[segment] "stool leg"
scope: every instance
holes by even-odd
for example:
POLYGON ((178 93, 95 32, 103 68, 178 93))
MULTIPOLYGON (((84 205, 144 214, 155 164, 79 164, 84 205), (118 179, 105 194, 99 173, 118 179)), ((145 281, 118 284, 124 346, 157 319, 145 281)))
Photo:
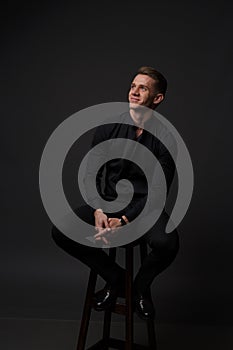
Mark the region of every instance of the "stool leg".
POLYGON ((126 335, 125 350, 132 350, 133 348, 133 311, 132 298, 133 278, 133 247, 128 246, 126 249, 126 335))
POLYGON ((104 319, 103 334, 103 340, 104 348, 107 349, 108 349, 110 335, 111 321, 112 311, 110 310, 106 310, 104 315, 104 319))
MULTIPOLYGON (((110 310, 106 310, 104 314, 104 318, 103 335, 103 345, 105 349, 108 349, 108 347, 110 335, 111 321, 112 313, 111 308, 110 310)), ((115 261, 116 259, 116 248, 110 248, 109 251, 109 256, 112 261, 115 261)))
POLYGON ((158 349, 157 348, 156 338, 154 325, 154 321, 152 320, 148 320, 147 323, 148 338, 149 342, 149 349, 154 350, 158 349))
MULTIPOLYGON (((154 350, 158 349, 157 348, 156 337, 155 333, 154 320, 148 320, 147 323, 147 328, 149 345, 149 349, 154 350)), ((141 264, 142 264, 147 255, 147 246, 146 242, 142 242, 140 245, 140 250, 141 264)), ((151 289, 149 292, 150 298, 151 296, 151 289)))
POLYGON ((97 278, 97 274, 92 270, 91 270, 89 278, 86 296, 84 307, 83 311, 81 324, 79 334, 78 342, 77 346, 77 350, 84 350, 86 341, 88 328, 89 324, 92 306, 92 299, 94 294, 97 278))
MULTIPOLYGON (((108 349, 108 346, 109 342, 111 325, 112 311, 110 310, 106 310, 104 314, 104 319, 103 336, 103 345, 105 349, 108 349)), ((112 261, 115 261, 116 259, 116 248, 110 248, 109 251, 109 256, 112 261)))

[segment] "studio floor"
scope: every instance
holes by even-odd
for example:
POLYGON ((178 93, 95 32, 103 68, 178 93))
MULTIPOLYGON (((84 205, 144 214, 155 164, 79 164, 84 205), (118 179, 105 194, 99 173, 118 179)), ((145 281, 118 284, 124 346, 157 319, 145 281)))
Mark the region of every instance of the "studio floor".
MULTIPOLYGON (((69 320, 17 319, 0 319, 0 350, 75 350, 80 323, 79 321, 69 320)), ((216 350, 233 350, 233 326, 178 324, 157 324, 156 327, 158 350, 209 350, 207 349, 216 350)), ((87 342, 87 346, 94 344, 101 336, 101 322, 91 322, 90 324, 87 342)), ((135 322, 135 341, 140 344, 147 345, 147 336, 145 323, 139 322, 135 322)), ((120 322, 112 322, 111 335, 120 338, 124 337, 124 324, 120 322)))

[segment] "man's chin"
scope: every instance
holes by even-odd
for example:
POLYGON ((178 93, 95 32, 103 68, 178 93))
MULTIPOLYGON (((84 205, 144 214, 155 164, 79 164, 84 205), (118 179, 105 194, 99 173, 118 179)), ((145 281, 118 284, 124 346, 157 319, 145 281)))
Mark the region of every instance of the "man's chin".
POLYGON ((147 111, 149 109, 145 106, 137 103, 134 103, 130 102, 129 105, 129 109, 139 112, 140 111, 142 113, 147 111))
POLYGON ((129 102, 129 105, 130 109, 140 109, 142 106, 140 104, 133 102, 129 102))

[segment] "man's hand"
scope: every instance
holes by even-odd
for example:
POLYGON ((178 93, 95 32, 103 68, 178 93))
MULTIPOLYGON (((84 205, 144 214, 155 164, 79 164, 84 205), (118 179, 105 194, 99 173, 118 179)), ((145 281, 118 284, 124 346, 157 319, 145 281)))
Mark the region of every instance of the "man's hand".
POLYGON ((99 232, 100 230, 101 232, 103 228, 108 228, 110 227, 108 222, 108 218, 106 214, 105 215, 101 209, 97 209, 94 213, 95 221, 95 229, 99 232))
MULTIPOLYGON (((116 231, 118 231, 121 226, 122 226, 121 219, 117 218, 109 218, 105 215, 101 209, 97 209, 94 214, 95 218, 95 227, 98 232, 93 237, 97 240, 101 240, 106 244, 111 243, 107 240, 108 236, 110 239, 116 231)), ((126 224, 129 222, 126 216, 122 216, 122 218, 126 224)))
POLYGON ((97 209, 94 213, 95 221, 95 227, 96 231, 98 231, 97 235, 94 236, 96 240, 102 240, 105 244, 109 244, 109 243, 105 237, 103 235, 107 233, 107 231, 109 231, 111 230, 108 222, 108 218, 106 214, 105 215, 101 209, 97 209), (101 236, 100 234, 101 232, 101 236))
MULTIPOLYGON (((108 219, 109 227, 113 229, 115 228, 118 228, 122 226, 121 219, 115 218, 110 218, 108 219)), ((123 215, 122 218, 124 223, 127 224, 129 223, 129 221, 125 215, 123 215)))
POLYGON ((107 244, 111 243, 107 240, 108 236, 110 239, 117 230, 122 226, 121 222, 119 218, 110 218, 109 217, 108 222, 109 227, 101 230, 94 236, 96 240, 104 240, 102 241, 107 244))
POLYGON ((120 220, 121 219, 115 218, 110 218, 108 219, 109 227, 112 229, 117 228, 121 226, 122 226, 120 220))

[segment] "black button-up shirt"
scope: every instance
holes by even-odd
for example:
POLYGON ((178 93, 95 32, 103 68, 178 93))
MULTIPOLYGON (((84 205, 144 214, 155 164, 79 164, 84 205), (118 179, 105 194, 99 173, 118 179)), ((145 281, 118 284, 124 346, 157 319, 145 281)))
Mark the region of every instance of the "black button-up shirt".
MULTIPOLYGON (((137 147, 137 143, 140 143, 149 149, 156 158, 155 163, 146 165, 149 169, 150 174, 156 173, 156 159, 160 164, 163 170, 168 191, 173 179, 175 171, 175 164, 173 158, 168 150, 160 140, 165 138, 167 143, 173 150, 173 156, 176 144, 170 132, 153 116, 146 122, 144 127, 149 128, 150 132, 144 129, 140 136, 136 139, 136 132, 137 128, 134 123, 128 111, 119 116, 119 123, 112 123, 110 118, 109 124, 105 124, 98 127, 93 138, 92 147, 105 141, 118 138, 123 138, 137 141, 134 147, 130 149, 130 157, 132 160, 123 159, 124 157, 115 159, 105 162, 105 159, 109 151, 111 155, 111 144, 106 150, 106 145, 98 150, 99 151, 90 157, 87 168, 86 178, 95 176, 97 188, 100 195, 107 201, 111 201, 117 198, 116 185, 120 179, 127 179, 132 183, 134 190, 134 194, 132 200, 123 211, 119 212, 119 216, 124 215, 131 221, 138 216, 146 203, 148 191, 154 191, 153 209, 160 206, 160 200, 162 188, 160 185, 162 182, 159 176, 153 189, 150 188, 150 178, 147 179, 142 169, 133 161, 134 157, 138 159, 145 156, 145 152, 137 147), (97 162, 103 164, 97 174, 93 173, 93 165, 97 162)), ((87 184, 86 191, 89 203, 93 203, 96 208, 101 206, 98 198, 94 197, 88 190, 87 184)), ((127 188, 122 184, 120 191, 127 194, 127 188)), ((108 208, 104 207, 104 212, 108 213, 108 208)))

